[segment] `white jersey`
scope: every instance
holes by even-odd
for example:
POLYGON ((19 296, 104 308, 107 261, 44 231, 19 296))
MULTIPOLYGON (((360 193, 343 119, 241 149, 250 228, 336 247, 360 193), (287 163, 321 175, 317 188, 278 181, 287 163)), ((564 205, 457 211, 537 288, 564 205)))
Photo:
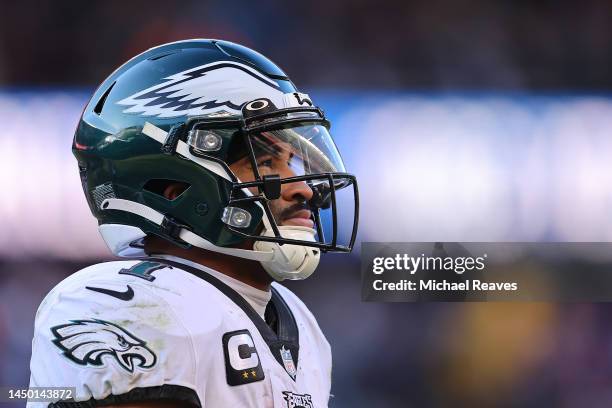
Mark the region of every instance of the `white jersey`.
MULTIPOLYGON (((102 401, 109 403, 163 399, 184 400, 203 407, 232 407, 319 408, 328 406, 331 382, 331 354, 330 347, 311 313, 293 293, 279 284, 272 283, 272 297, 266 316, 270 313, 269 326, 237 292, 202 270, 171 261, 151 260, 109 262, 88 267, 70 276, 53 289, 42 302, 36 316, 31 365, 30 387, 76 387, 75 401, 82 402, 78 407, 95 406, 102 401)), ((27 408, 47 407, 49 403, 28 402, 27 408)), ((55 407, 72 406, 59 402, 55 407)))

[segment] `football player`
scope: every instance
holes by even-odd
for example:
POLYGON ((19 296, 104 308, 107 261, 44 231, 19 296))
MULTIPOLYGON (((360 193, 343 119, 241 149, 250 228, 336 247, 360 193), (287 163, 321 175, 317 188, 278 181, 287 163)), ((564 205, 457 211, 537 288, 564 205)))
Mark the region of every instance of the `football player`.
POLYGON ((130 259, 93 265, 74 274, 57 285, 42 302, 35 318, 30 387, 75 387, 74 395, 51 403, 30 401, 27 407, 162 406, 227 407, 326 407, 331 392, 331 348, 306 305, 277 281, 305 279, 315 271, 322 252, 349 252, 353 246, 358 220, 358 195, 355 177, 347 173, 329 131, 329 122, 306 94, 299 93, 284 72, 270 60, 248 48, 230 42, 211 40, 191 40, 166 44, 149 50, 128 61, 101 84, 83 111, 72 145, 88 204, 99 225, 99 231, 113 254, 130 259))

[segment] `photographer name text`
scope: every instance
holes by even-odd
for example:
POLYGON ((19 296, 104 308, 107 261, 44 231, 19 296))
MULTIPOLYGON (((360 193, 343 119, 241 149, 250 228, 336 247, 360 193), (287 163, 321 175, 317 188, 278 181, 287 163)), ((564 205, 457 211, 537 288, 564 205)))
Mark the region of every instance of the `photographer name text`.
POLYGON ((373 280, 373 289, 377 291, 468 291, 472 290, 481 291, 514 291, 518 290, 518 284, 515 282, 487 282, 475 279, 458 282, 450 282, 446 280, 438 280, 432 279, 415 281, 403 280, 392 282, 386 282, 380 279, 373 280))

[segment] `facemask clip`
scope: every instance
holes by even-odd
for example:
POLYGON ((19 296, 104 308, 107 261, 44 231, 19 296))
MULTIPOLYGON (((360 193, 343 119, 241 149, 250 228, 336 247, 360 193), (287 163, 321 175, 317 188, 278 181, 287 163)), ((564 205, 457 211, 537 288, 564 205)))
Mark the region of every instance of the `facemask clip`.
POLYGON ((280 198, 281 194, 281 188, 280 175, 276 174, 271 175, 265 175, 262 177, 263 181, 263 186, 262 190, 267 200, 274 200, 280 198))

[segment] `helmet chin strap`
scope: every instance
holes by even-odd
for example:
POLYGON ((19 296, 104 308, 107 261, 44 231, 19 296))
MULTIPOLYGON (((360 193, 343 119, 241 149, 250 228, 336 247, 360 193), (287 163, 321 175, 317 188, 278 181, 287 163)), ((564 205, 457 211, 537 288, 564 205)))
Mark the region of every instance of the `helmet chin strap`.
MULTIPOLYGON (((263 267, 273 279, 277 281, 288 280, 303 280, 310 276, 316 269, 319 263, 320 257, 320 251, 316 248, 299 245, 285 244, 281 245, 275 242, 261 241, 256 241, 253 246, 254 250, 266 252, 271 251, 276 255, 271 261, 260 261, 263 267)), ((299 226, 278 226, 279 233, 283 238, 315 242, 315 230, 311 228, 299 226)), ((264 224, 264 231, 259 235, 275 237, 275 236, 269 220, 265 213, 262 219, 264 224)))
MULTIPOLYGON (((272 252, 274 255, 271 260, 259 260, 263 268, 275 281, 292 280, 303 280, 310 276, 316 269, 320 260, 320 251, 316 248, 287 244, 280 245, 279 243, 264 241, 255 241, 253 249, 258 252, 272 252)), ((282 238, 315 242, 315 230, 307 227, 293 226, 279 226, 277 227, 282 238)), ((262 204, 258 200, 254 203, 261 208, 263 213, 262 222, 264 227, 261 236, 276 237, 269 218, 262 204)), ((254 195, 247 187, 241 190, 248 196, 254 195)), ((237 179, 240 184, 241 179, 237 179)))
MULTIPOLYGON (((294 280, 304 279, 312 274, 318 265, 321 252, 316 248, 287 244, 281 245, 277 243, 264 241, 256 241, 252 250, 222 247, 216 245, 187 229, 179 228, 178 238, 191 245, 203 249, 232 256, 258 261, 273 279, 280 281, 287 279, 294 280)), ((118 210, 128 212, 144 218, 157 225, 161 226, 165 218, 163 214, 150 207, 133 201, 114 198, 107 198, 100 205, 101 210, 118 210)), ((296 226, 278 226, 282 238, 314 241, 315 231, 311 228, 296 226)), ((269 220, 264 214, 263 220, 264 224, 264 230, 261 235, 266 236, 274 236, 269 220)))

